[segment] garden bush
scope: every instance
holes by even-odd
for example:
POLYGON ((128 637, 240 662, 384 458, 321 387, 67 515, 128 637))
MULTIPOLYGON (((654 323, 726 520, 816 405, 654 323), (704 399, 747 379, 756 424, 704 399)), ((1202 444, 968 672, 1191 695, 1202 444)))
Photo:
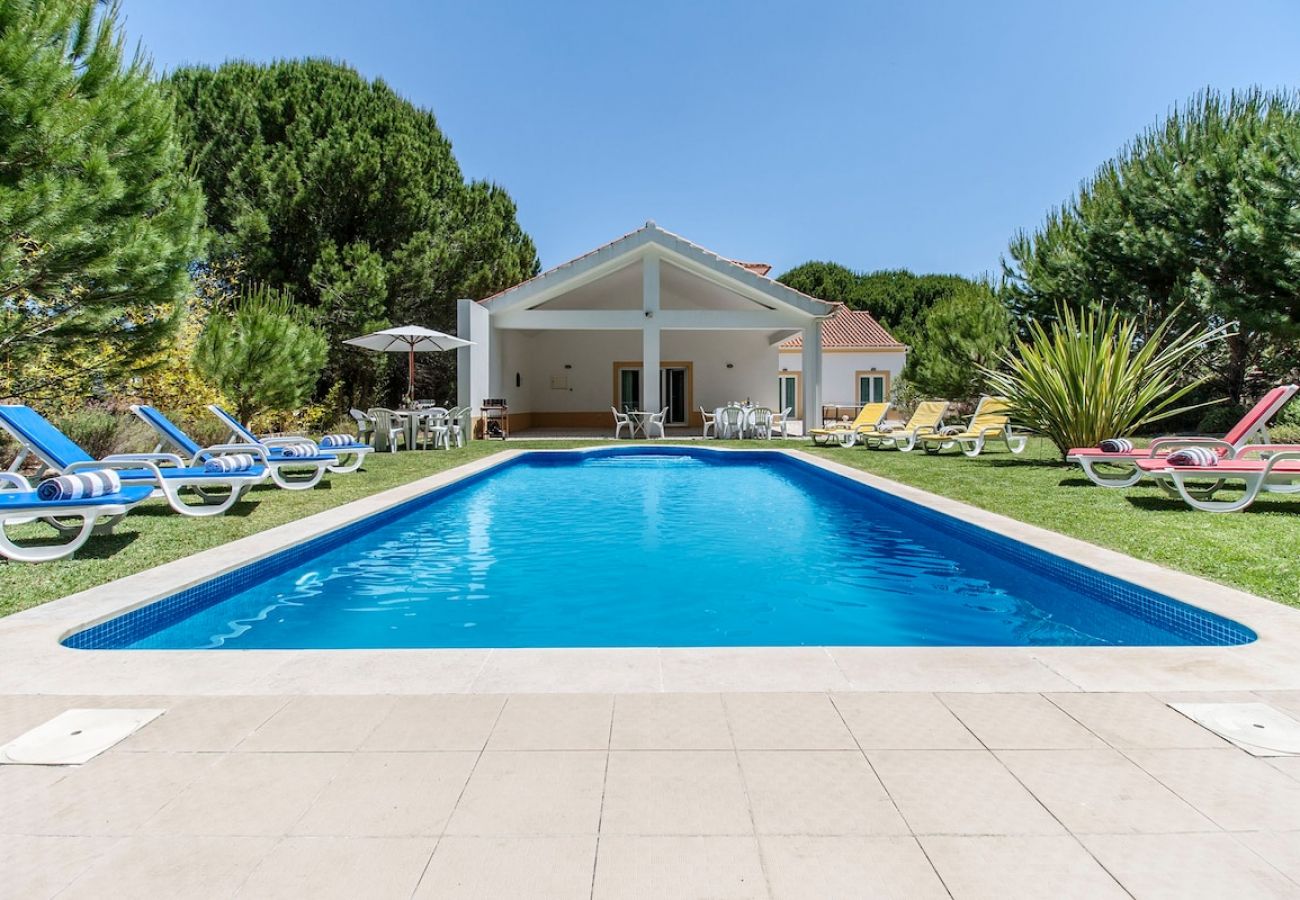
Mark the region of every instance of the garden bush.
POLYGON ((1300 425, 1282 424, 1274 427, 1269 430, 1270 441, 1273 443, 1284 444, 1291 444, 1300 445, 1300 425))
POLYGON ((1239 404, 1225 403, 1209 408, 1198 422, 1195 428, 1195 433, 1217 436, 1223 435, 1235 425, 1246 412, 1246 408, 1239 404))

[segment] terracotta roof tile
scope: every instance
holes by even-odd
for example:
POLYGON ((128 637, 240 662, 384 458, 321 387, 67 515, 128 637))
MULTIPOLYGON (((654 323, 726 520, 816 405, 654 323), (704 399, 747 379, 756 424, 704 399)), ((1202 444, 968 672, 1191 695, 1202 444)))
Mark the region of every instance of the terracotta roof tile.
POLYGON ((760 276, 767 277, 773 267, 769 264, 760 262, 748 262, 737 260, 730 261, 760 276))
MULTIPOLYGON (((903 348, 901 344, 865 310, 852 310, 842 303, 836 303, 836 313, 822 323, 822 349, 885 348, 903 348)), ((802 336, 796 336, 780 344, 780 349, 802 348, 802 336)))

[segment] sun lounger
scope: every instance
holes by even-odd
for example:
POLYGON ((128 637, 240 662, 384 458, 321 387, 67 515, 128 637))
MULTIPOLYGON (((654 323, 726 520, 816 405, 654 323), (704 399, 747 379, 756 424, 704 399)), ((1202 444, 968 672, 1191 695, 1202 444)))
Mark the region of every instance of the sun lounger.
POLYGON ((1213 465, 1197 466, 1171 464, 1168 457, 1139 459, 1134 462, 1138 469, 1155 480, 1167 494, 1178 497, 1195 509, 1211 512, 1235 512, 1249 507, 1261 493, 1300 494, 1300 447, 1293 445, 1251 445, 1238 452, 1236 456, 1218 459, 1213 465), (1240 481, 1245 490, 1240 498, 1224 501, 1211 499, 1224 485, 1240 481), (1211 484, 1202 484, 1208 479, 1211 484))
POLYGON ((70 474, 96 469, 114 469, 124 486, 149 485, 159 490, 174 510, 184 515, 200 517, 222 514, 237 502, 250 487, 266 479, 268 472, 265 466, 255 466, 240 472, 211 472, 200 466, 188 466, 178 455, 170 453, 116 454, 97 461, 34 410, 24 405, 0 405, 0 426, 19 442, 20 450, 9 471, 16 472, 27 458, 34 457, 39 461, 38 473, 47 470, 60 474, 70 474), (179 494, 185 487, 194 490, 203 501, 199 504, 187 504, 179 494), (227 494, 212 493, 213 488, 228 488, 227 494))
POLYGON ((948 401, 922 401, 918 406, 906 423, 901 428, 891 429, 879 424, 873 429, 864 429, 859 431, 857 438, 873 448, 894 448, 907 453, 916 446, 919 439, 925 435, 940 430, 949 405, 948 401))
POLYGON ((869 403, 863 406, 851 423, 834 426, 830 428, 811 428, 808 433, 814 444, 828 444, 835 441, 844 446, 853 446, 861 432, 874 431, 884 421, 891 404, 886 403, 869 403))
POLYGON ((342 473, 352 472, 359 468, 365 455, 375 449, 369 445, 358 443, 348 448, 332 448, 325 452, 313 441, 304 437, 259 437, 218 405, 210 404, 207 408, 231 432, 230 443, 259 446, 265 451, 272 478, 277 485, 285 489, 300 490, 312 488, 321 480, 327 471, 342 473), (286 452, 287 447, 309 445, 311 453, 296 457, 286 452), (343 463, 340 458, 351 454, 354 458, 350 463, 343 463), (305 473, 298 475, 290 474, 290 470, 305 473))
POLYGON ((1122 453, 1107 453, 1096 447, 1072 448, 1067 455, 1067 460, 1079 464, 1088 478, 1098 486, 1122 488, 1132 486, 1147 475, 1147 471, 1136 465, 1136 461, 1164 455, 1181 447, 1204 446, 1219 451, 1223 457, 1233 456, 1257 438, 1266 444, 1268 440, 1267 424, 1300 389, 1298 385, 1282 385, 1271 390, 1234 425, 1221 439, 1195 436, 1158 438, 1145 447, 1122 453), (1100 463, 1118 469, 1113 475, 1096 468, 1100 463))
MULTIPOLYGON (((159 441, 156 450, 172 448, 192 461, 192 465, 198 465, 215 456, 233 453, 249 453, 269 469, 273 482, 288 489, 302 489, 313 487, 330 467, 327 461, 334 453, 321 451, 314 443, 303 439, 294 441, 300 444, 312 444, 311 456, 286 458, 282 451, 275 453, 261 443, 239 441, 203 448, 156 408, 145 405, 132 405, 130 410, 155 431, 159 441), (280 475, 278 470, 283 467, 308 468, 315 477, 310 481, 280 475)), ((356 470, 354 466, 345 471, 356 470)))
POLYGON ((27 479, 15 472, 0 472, 0 510, 0 555, 19 562, 43 562, 71 556, 86 543, 92 534, 106 534, 137 504, 149 498, 153 489, 146 485, 122 486, 119 491, 92 497, 63 500, 42 500, 27 479), (35 520, 43 521, 69 540, 65 543, 54 545, 20 546, 14 543, 4 530, 6 525, 24 524, 35 520), (68 524, 67 519, 78 520, 78 524, 68 524))
POLYGON ((923 449, 928 453, 935 453, 956 446, 968 457, 977 457, 989 441, 1002 441, 1013 455, 1021 453, 1027 445, 1027 435, 1015 433, 1011 424, 1006 398, 985 396, 980 399, 968 425, 964 428, 956 427, 922 435, 920 439, 923 449))

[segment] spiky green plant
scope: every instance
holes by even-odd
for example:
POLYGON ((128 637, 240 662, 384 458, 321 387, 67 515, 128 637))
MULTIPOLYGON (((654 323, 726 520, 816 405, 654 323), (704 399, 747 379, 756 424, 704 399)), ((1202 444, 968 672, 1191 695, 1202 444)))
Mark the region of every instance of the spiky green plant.
POLYGON ((1101 440, 1128 435, 1145 426, 1209 404, 1177 405, 1208 377, 1194 371, 1195 362, 1209 345, 1232 334, 1231 325, 1196 326, 1175 334, 1171 333, 1176 309, 1143 338, 1137 322, 1113 309, 1079 312, 1068 306, 1059 308, 1049 331, 1037 320, 1027 324, 1027 337, 1018 338, 997 369, 982 366, 992 393, 1007 397, 1014 422, 1051 440, 1064 457, 1070 448, 1096 446, 1101 440))

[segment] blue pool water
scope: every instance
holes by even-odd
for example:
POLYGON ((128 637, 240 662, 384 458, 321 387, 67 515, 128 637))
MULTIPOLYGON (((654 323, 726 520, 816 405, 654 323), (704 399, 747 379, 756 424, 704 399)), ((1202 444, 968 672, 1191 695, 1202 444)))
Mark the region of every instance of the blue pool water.
POLYGON ((1256 636, 1240 625, 781 455, 696 450, 644 448, 533 454, 67 638, 73 647, 151 649, 851 645, 1150 645, 1239 644, 1256 636))

